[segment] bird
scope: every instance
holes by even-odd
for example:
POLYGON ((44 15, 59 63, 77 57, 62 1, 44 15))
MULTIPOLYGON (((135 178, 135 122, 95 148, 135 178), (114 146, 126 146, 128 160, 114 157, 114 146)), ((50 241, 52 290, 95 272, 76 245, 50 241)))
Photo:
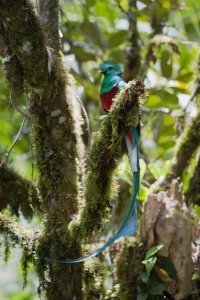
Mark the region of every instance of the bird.
MULTIPOLYGON (((123 68, 118 64, 110 61, 106 61, 99 66, 99 71, 104 75, 104 79, 103 79, 100 90, 100 98, 102 106, 105 112, 109 112, 110 109, 112 105, 114 97, 123 89, 125 88, 126 84, 122 77, 123 68)), ((137 147, 134 146, 134 138, 136 134, 139 138, 140 132, 140 120, 139 123, 137 127, 135 128, 129 128, 126 133, 125 136, 126 145, 127 145, 129 159, 131 167, 133 173, 138 172, 138 158, 137 147)))
MULTIPOLYGON (((124 138, 127 146, 128 154, 133 176, 133 191, 131 197, 130 205, 128 211, 120 228, 116 234, 112 238, 113 241, 123 236, 127 236, 135 234, 136 229, 138 212, 137 214, 137 199, 139 194, 140 180, 139 152, 139 147, 140 125, 140 114, 139 116, 139 121, 137 126, 126 130, 124 138)), ((106 61, 99 65, 99 70, 104 76, 101 86, 100 91, 100 98, 102 106, 105 112, 109 113, 113 103, 114 98, 119 94, 121 90, 125 88, 126 84, 122 77, 123 68, 118 64, 111 61, 106 61)))
MULTIPOLYGON (((45 260, 49 263, 72 264, 83 262, 87 260, 95 257, 101 253, 107 248, 113 244, 116 240, 124 236, 129 236, 134 234, 136 229, 137 221, 137 199, 139 192, 140 177, 139 158, 139 148, 138 144, 139 132, 139 124, 138 126, 127 129, 124 137, 127 145, 129 159, 133 175, 133 190, 130 203, 129 208, 119 229, 104 245, 92 253, 91 254, 72 259, 59 260, 48 258, 45 260)), ((122 77, 123 68, 118 64, 110 61, 106 61, 99 66, 99 72, 103 73, 104 77, 101 85, 100 92, 100 98, 102 106, 105 112, 109 113, 110 110, 113 103, 114 98, 121 90, 125 88, 126 84, 122 77)))

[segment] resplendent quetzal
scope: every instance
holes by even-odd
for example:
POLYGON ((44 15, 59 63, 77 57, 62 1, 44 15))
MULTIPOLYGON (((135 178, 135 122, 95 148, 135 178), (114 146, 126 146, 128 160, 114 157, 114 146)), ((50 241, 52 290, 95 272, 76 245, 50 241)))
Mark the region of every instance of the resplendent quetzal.
MULTIPOLYGON (((125 135, 126 144, 127 144, 129 158, 133 175, 133 191, 130 204, 129 209, 118 231, 101 247, 94 252, 88 255, 73 259, 58 260, 47 258, 47 262, 51 263, 72 264, 82 262, 88 259, 92 258, 96 256, 102 252, 111 245, 118 239, 123 236, 133 235, 135 232, 137 221, 137 198, 139 191, 139 184, 140 180, 139 175, 139 159, 138 136, 138 128, 134 127, 129 129, 128 129, 125 135)), ((109 112, 114 98, 116 94, 120 92, 120 90, 124 88, 126 84, 124 80, 122 79, 121 74, 123 70, 121 66, 112 62, 105 62, 99 66, 99 70, 104 74, 104 78, 101 87, 100 91, 100 95, 102 106, 106 112, 109 112)))
MULTIPOLYGON (((100 93, 100 97, 103 109, 107 112, 110 110, 113 100, 114 97, 124 88, 126 84, 124 80, 122 79, 121 75, 123 71, 122 67, 119 65, 115 63, 111 62, 107 61, 109 62, 105 62, 100 65, 99 70, 104 74, 104 78, 101 86, 100 93)), ((140 128, 140 124, 138 124, 137 128, 132 128, 128 129, 125 135, 125 138, 127 146, 129 159, 131 166, 132 171, 133 173, 138 172, 139 167, 138 163, 139 159, 138 155, 139 155, 137 147, 135 147, 134 138, 136 134, 138 139, 140 128)))

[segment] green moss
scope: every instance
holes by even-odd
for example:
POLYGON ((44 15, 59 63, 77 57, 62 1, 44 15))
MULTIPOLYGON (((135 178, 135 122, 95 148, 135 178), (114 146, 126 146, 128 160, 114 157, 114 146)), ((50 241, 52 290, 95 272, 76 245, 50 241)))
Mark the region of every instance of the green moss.
POLYGON ((165 187, 171 183, 172 179, 176 178, 181 176, 183 172, 187 167, 189 165, 190 161, 196 152, 200 144, 200 130, 199 132, 200 124, 200 113, 197 114, 197 115, 192 121, 189 127, 186 128, 183 133, 177 146, 176 157, 175 155, 175 160, 167 175, 165 180, 164 181, 161 186, 165 187))
POLYGON ((84 299, 87 300, 100 299, 102 298, 103 290, 103 278, 102 280, 103 274, 104 269, 103 271, 104 266, 100 258, 94 261, 87 261, 84 266, 83 280, 84 282, 84 299))
POLYGON ((88 170, 86 182, 86 194, 85 192, 86 203, 81 213, 80 223, 72 224, 72 232, 79 238, 87 239, 94 232, 100 229, 102 223, 107 217, 110 206, 110 202, 112 182, 112 176, 116 167, 123 155, 126 148, 124 146, 124 136, 127 129, 138 124, 139 120, 139 112, 145 98, 144 91, 144 87, 141 81, 131 81, 127 86, 116 98, 113 106, 107 117, 103 122, 100 129, 96 135, 94 140, 90 154, 87 168, 88 170))
MULTIPOLYGON (((39 20, 35 14, 31 3, 27 0, 9 0, 0 2, 0 16, 3 23, 5 34, 9 38, 5 41, 19 62, 23 73, 24 83, 25 90, 29 92, 30 100, 30 115, 33 123, 35 144, 38 168, 40 173, 39 183, 39 187, 43 212, 46 218, 44 224, 45 228, 44 232, 38 242, 37 253, 37 260, 33 260, 37 267, 38 274, 43 282, 43 287, 47 294, 48 299, 56 299, 58 294, 60 299, 81 299, 81 265, 74 266, 55 264, 50 264, 47 268, 45 258, 62 259, 69 257, 73 254, 75 256, 80 256, 80 246, 69 233, 67 229, 69 223, 77 211, 78 184, 77 167, 77 154, 78 142, 75 130, 75 123, 72 104, 71 85, 69 77, 65 71, 61 55, 57 55, 53 50, 47 47, 46 39, 41 26, 39 20), (55 110, 60 113, 57 116, 55 110)), ((25 252, 21 260, 25 274, 28 266, 29 258, 29 252, 25 252)))
POLYGON ((128 300, 137 299, 138 288, 138 284, 140 279, 139 273, 140 274, 143 268, 142 261, 144 257, 144 252, 141 245, 140 245, 136 242, 135 238, 128 238, 130 239, 126 239, 122 250, 118 255, 116 259, 115 266, 115 271, 116 277, 120 285, 118 292, 118 295, 119 299, 128 300))
POLYGON ((195 168, 195 171, 191 179, 190 180, 189 186, 187 191, 186 192, 186 199, 188 204, 195 204, 200 205, 200 192, 199 194, 200 188, 200 159, 199 157, 197 164, 195 168))
POLYGON ((11 212, 17 216, 19 215, 19 212, 21 212, 25 218, 30 219, 33 215, 35 211, 40 211, 40 202, 37 191, 33 185, 30 191, 30 182, 17 174, 11 169, 4 165, 1 167, 0 178, 0 211, 6 208, 10 208, 11 212))
POLYGON ((0 213, 0 234, 4 235, 4 240, 5 258, 4 256, 5 261, 7 261, 9 257, 10 252, 10 248, 19 245, 22 247, 23 251, 22 259, 21 260, 21 264, 24 277, 24 286, 26 283, 26 279, 28 267, 29 263, 33 261, 34 256, 35 242, 34 238, 30 238, 30 234, 29 232, 25 230, 16 223, 14 219, 8 217, 0 213))

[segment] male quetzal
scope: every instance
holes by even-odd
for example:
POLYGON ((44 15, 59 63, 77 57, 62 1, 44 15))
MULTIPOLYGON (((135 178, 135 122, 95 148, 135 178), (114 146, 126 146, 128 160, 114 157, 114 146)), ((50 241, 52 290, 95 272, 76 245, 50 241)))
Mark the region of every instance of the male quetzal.
MULTIPOLYGON (((133 192, 129 209, 119 230, 101 247, 91 254, 74 259, 58 260, 48 258, 47 261, 50 263, 59 263, 70 264, 82 262, 88 259, 96 256, 106 249, 108 247, 116 240, 123 236, 126 236, 134 234, 137 222, 137 198, 139 191, 139 150, 138 145, 139 125, 137 128, 135 127, 128 129, 125 135, 125 140, 127 145, 129 158, 133 175, 133 192)), ((107 112, 109 112, 114 98, 120 90, 124 88, 126 84, 124 80, 122 79, 121 74, 123 70, 120 65, 110 62, 106 62, 100 65, 99 70, 104 74, 104 78, 101 86, 100 93, 100 97, 103 109, 107 112)))
MULTIPOLYGON (((101 86, 100 93, 100 97, 103 109, 107 112, 110 110, 113 100, 114 97, 124 88, 126 84, 124 80, 122 79, 121 75, 123 71, 122 67, 119 65, 115 63, 111 62, 105 62, 100 65, 99 70, 104 74, 104 78, 101 86)), ((138 164, 138 150, 136 146, 135 148, 134 137, 135 135, 139 135, 140 128, 140 124, 138 124, 137 128, 131 128, 127 130, 125 137, 126 142, 128 150, 128 154, 132 170, 133 173, 138 172, 139 167, 138 164)))

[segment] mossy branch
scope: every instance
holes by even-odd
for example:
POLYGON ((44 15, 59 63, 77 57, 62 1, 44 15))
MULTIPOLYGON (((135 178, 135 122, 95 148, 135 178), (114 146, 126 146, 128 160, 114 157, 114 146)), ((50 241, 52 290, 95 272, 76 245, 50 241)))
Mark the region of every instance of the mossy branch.
MULTIPOLYGON (((45 228, 39 243, 37 250, 38 257, 43 260, 46 256, 54 258, 61 259, 66 255, 68 256, 72 253, 76 256, 81 256, 80 247, 69 234, 68 225, 76 212, 78 207, 78 178, 77 171, 78 143, 76 127, 76 121, 74 117, 73 94, 69 75, 65 70, 61 54, 49 48, 40 20, 36 14, 30 1, 26 0, 2 0, 0 3, 0 16, 5 32, 6 37, 5 41, 16 57, 20 64, 23 74, 25 90, 29 92, 30 104, 30 114, 33 124, 37 163, 40 174, 38 187, 40 191, 42 209, 46 217, 45 228)), ((65 266, 51 264, 48 269, 49 273, 50 281, 42 286, 46 290, 48 299, 56 299, 56 295, 63 299, 81 298, 81 266, 65 266), (67 289, 66 282, 68 283, 67 289)), ((39 277, 43 279, 46 268, 40 268, 39 277)), ((56 4, 57 1, 50 2, 56 4)))
POLYGON ((12 218, 6 216, 1 213, 0 214, 0 234, 4 235, 5 244, 4 242, 5 250, 5 258, 3 258, 7 261, 10 251, 10 247, 12 247, 18 245, 22 248, 23 252, 21 259, 21 264, 22 270, 24 277, 24 285, 26 285, 26 279, 28 268, 29 262, 33 262, 36 248, 37 246, 37 240, 38 236, 35 232, 26 230, 22 227, 12 218))
POLYGON ((48 55, 46 47, 46 43, 42 28, 38 19, 36 16, 31 3, 26 0, 2 0, 0 3, 0 14, 2 25, 6 34, 6 38, 5 45, 13 52, 20 64, 23 71, 24 78, 30 86, 37 88, 41 87, 47 82, 48 76, 47 63, 48 59, 48 55))
POLYGON ((100 129, 97 133, 95 137, 89 157, 88 166, 88 171, 86 183, 86 192, 85 196, 86 200, 85 206, 82 211, 79 223, 72 224, 72 231, 77 229, 77 238, 83 237, 85 239, 91 235, 93 231, 95 231, 100 228, 102 223, 106 216, 107 212, 110 207, 111 190, 112 182, 112 174, 126 149, 124 141, 125 132, 132 126, 136 127, 139 121, 139 115, 141 107, 145 99, 144 86, 141 81, 134 80, 129 82, 125 88, 115 99, 112 107, 106 118, 103 122, 100 129))
POLYGON ((59 0, 40 0, 39 3, 39 7, 40 13, 42 20, 42 24, 44 25, 45 31, 48 41, 49 46, 54 49, 58 52, 60 49, 59 27, 59 12, 60 8, 59 5, 59 0))
POLYGON ((1 213, 0 214, 0 233, 6 236, 8 236, 11 241, 16 245, 20 245, 22 248, 28 244, 32 243, 31 242, 31 235, 33 236, 34 236, 33 232, 32 234, 29 232, 31 231, 27 231, 16 222, 15 223, 14 219, 6 216, 1 213))
POLYGON ((21 211, 23 216, 28 219, 32 217, 36 210, 40 212, 40 202, 37 190, 31 182, 23 178, 11 169, 3 165, 0 170, 0 211, 8 207, 11 209, 12 213, 18 216, 21 211))
POLYGON ((134 238, 125 239, 123 247, 119 254, 117 256, 115 262, 115 271, 117 279, 120 284, 119 289, 117 294, 120 300, 121 299, 127 300, 132 299, 133 295, 137 296, 140 279, 140 276, 139 276, 142 271, 143 267, 142 262, 144 258, 144 250, 142 244, 138 244, 134 238))
POLYGON ((191 179, 190 180, 189 186, 187 191, 185 195, 186 196, 186 200, 188 204, 196 204, 200 206, 200 171, 200 158, 199 158, 193 175, 191 179))
POLYGON ((185 128, 185 129, 180 139, 180 141, 178 145, 175 157, 175 160, 166 177, 162 183, 161 184, 162 187, 168 186, 171 182, 174 179, 181 176, 183 172, 187 167, 192 157, 196 151, 200 144, 200 111, 195 118, 194 117, 189 127, 185 128))

